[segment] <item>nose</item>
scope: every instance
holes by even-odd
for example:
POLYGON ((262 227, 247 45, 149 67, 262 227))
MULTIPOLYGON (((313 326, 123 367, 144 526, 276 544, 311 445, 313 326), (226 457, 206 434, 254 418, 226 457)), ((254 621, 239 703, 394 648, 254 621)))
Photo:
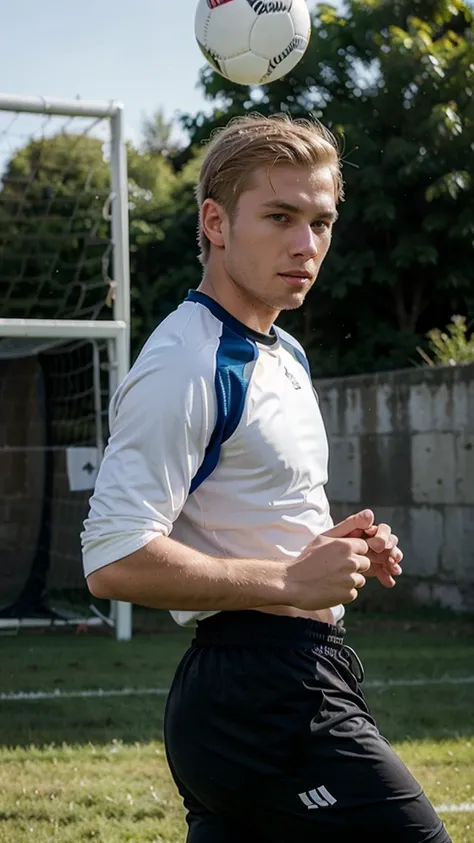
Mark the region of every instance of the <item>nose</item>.
POLYGON ((292 234, 293 234, 290 245, 290 252, 291 256, 296 257, 300 256, 307 259, 316 257, 318 253, 317 243, 317 239, 311 226, 307 225, 302 225, 293 230, 292 234))

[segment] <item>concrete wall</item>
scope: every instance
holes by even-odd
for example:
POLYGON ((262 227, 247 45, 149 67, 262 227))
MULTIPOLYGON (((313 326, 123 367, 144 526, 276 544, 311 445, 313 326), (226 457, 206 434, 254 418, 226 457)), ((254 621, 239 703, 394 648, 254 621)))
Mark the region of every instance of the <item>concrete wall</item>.
POLYGON ((474 612, 474 365, 415 369, 338 379, 315 381, 330 441, 330 478, 328 493, 335 520, 364 507, 374 508, 378 522, 388 522, 400 538, 400 545, 405 553, 404 574, 397 592, 407 600, 474 612))

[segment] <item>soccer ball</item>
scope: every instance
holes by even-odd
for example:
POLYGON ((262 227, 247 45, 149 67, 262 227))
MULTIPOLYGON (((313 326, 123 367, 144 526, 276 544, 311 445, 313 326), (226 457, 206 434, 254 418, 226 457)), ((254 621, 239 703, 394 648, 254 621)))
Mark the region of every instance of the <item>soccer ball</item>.
POLYGON ((206 59, 219 74, 236 83, 244 85, 266 84, 282 77, 294 68, 303 56, 308 45, 311 31, 311 21, 306 0, 198 0, 195 21, 195 33, 197 41, 206 59))

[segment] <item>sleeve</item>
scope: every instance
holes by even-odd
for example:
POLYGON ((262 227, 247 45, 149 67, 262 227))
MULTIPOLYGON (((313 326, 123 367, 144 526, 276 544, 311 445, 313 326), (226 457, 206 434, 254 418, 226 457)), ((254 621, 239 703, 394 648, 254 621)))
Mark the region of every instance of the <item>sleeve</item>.
POLYGON ((153 349, 138 360, 117 391, 110 408, 110 437, 99 472, 81 538, 85 576, 143 547, 158 535, 168 536, 188 497, 191 483, 203 460, 216 420, 216 402, 211 358, 203 353, 191 357, 186 350, 176 346, 153 349))

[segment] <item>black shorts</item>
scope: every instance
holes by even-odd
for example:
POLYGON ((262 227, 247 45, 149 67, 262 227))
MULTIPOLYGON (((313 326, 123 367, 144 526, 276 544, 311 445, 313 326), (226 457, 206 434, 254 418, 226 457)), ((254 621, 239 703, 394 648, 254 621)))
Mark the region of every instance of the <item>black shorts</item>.
POLYGON ((308 620, 252 612, 221 613, 199 623, 195 640, 179 665, 166 705, 165 740, 170 769, 186 806, 189 829, 188 843, 346 843, 354 839, 370 843, 449 843, 450 838, 420 786, 378 731, 360 688, 359 664, 356 655, 343 645, 344 629, 308 620))

